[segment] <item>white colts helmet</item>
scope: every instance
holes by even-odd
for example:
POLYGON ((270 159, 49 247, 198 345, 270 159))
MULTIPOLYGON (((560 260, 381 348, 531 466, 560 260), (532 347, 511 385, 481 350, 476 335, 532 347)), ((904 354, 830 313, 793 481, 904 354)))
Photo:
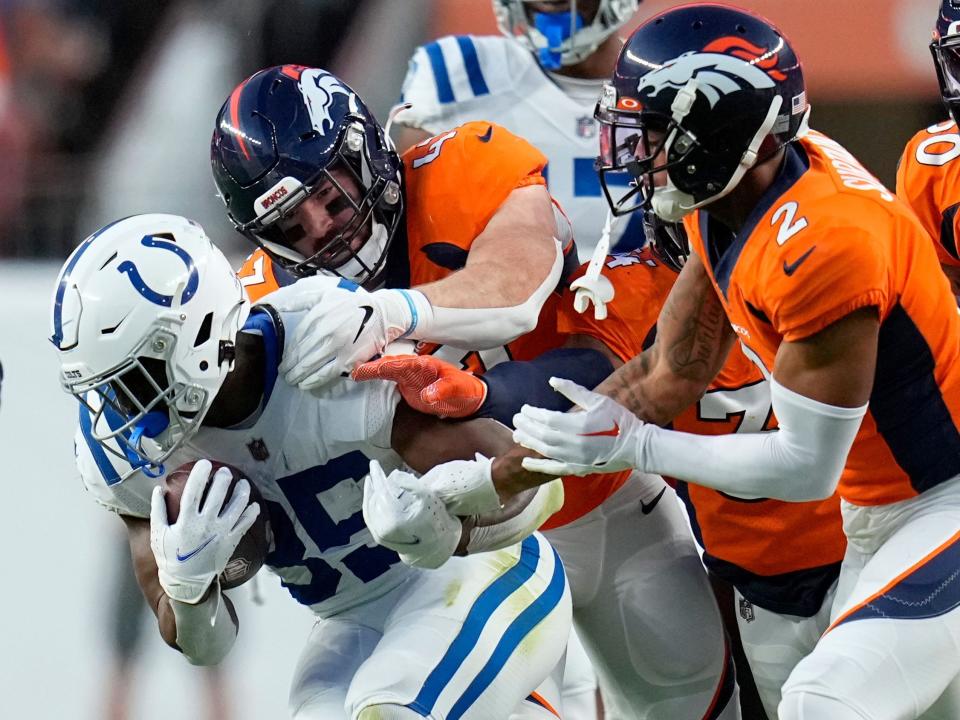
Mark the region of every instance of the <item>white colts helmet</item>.
POLYGON ((163 472, 162 462, 197 430, 233 364, 236 336, 249 314, 249 301, 230 265, 197 223, 175 215, 147 214, 126 218, 105 226, 82 242, 72 253, 61 270, 53 295, 51 340, 58 350, 63 388, 77 397, 91 415, 90 434, 105 450, 128 461, 134 469, 125 478, 139 470, 153 476, 163 472))
POLYGON ((569 0, 568 26, 560 27, 549 19, 549 13, 541 13, 549 21, 538 28, 533 9, 524 7, 535 0, 493 0, 493 7, 499 29, 505 35, 519 42, 538 56, 538 60, 547 70, 578 63, 591 55, 605 39, 628 21, 637 10, 640 0, 598 0, 598 8, 595 16, 590 24, 582 25, 578 16, 578 5, 583 6, 583 0, 569 0))

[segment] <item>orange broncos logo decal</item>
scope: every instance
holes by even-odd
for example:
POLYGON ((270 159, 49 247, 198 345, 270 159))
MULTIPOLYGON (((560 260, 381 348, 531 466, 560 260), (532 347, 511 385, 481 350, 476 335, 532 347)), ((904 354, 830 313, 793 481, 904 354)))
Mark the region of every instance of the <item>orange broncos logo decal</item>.
POLYGON ((786 80, 786 75, 780 71, 776 69, 779 62, 778 52, 784 45, 782 38, 776 49, 768 50, 755 45, 741 37, 729 36, 715 39, 705 47, 702 51, 726 54, 742 59, 763 70, 774 80, 781 81, 786 80))

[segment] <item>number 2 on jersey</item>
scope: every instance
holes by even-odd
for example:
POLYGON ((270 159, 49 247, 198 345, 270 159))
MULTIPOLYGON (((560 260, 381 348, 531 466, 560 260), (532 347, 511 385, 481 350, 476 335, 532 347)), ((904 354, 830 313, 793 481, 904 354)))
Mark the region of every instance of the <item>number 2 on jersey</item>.
POLYGON ((788 201, 778 208, 773 214, 771 221, 771 226, 775 226, 780 221, 780 225, 777 236, 777 244, 781 246, 809 225, 805 217, 796 218, 799 208, 798 203, 794 201, 788 201))

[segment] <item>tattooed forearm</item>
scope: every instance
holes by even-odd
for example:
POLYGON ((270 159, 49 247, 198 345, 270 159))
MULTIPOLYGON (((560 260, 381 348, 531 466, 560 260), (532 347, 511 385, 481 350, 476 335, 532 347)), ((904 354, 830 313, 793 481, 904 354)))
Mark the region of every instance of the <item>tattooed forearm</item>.
POLYGON ((613 373, 596 388, 596 392, 609 396, 647 422, 662 424, 672 419, 671 408, 660 400, 655 392, 649 392, 652 388, 648 378, 654 363, 652 347, 622 366, 613 373))
POLYGON ((730 331, 729 324, 722 306, 712 287, 708 286, 686 296, 678 297, 672 292, 661 312, 658 329, 669 323, 668 327, 676 328, 675 332, 658 332, 658 340, 662 338, 662 351, 672 371, 678 375, 689 380, 709 382, 716 374, 730 346, 726 341, 730 331))
POLYGON ((597 391, 608 395, 646 421, 663 425, 672 420, 688 406, 699 399, 709 383, 721 368, 733 339, 733 334, 720 301, 702 265, 692 256, 661 310, 657 325, 656 341, 650 348, 620 368, 601 384, 597 391))

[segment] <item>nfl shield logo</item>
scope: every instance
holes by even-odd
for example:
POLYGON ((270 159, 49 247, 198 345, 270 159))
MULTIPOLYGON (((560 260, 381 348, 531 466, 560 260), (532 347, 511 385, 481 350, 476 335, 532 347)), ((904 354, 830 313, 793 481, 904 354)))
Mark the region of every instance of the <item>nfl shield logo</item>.
POLYGON ((262 438, 255 438, 248 443, 247 447, 253 459, 259 462, 265 462, 270 456, 268 449, 262 438))
POLYGON ((749 623, 754 621, 755 617, 753 606, 751 602, 745 598, 741 597, 739 601, 739 612, 741 617, 745 622, 749 623))
POLYGON ((576 131, 578 136, 582 138, 593 138, 596 134, 596 121, 591 116, 584 116, 577 119, 576 131))

